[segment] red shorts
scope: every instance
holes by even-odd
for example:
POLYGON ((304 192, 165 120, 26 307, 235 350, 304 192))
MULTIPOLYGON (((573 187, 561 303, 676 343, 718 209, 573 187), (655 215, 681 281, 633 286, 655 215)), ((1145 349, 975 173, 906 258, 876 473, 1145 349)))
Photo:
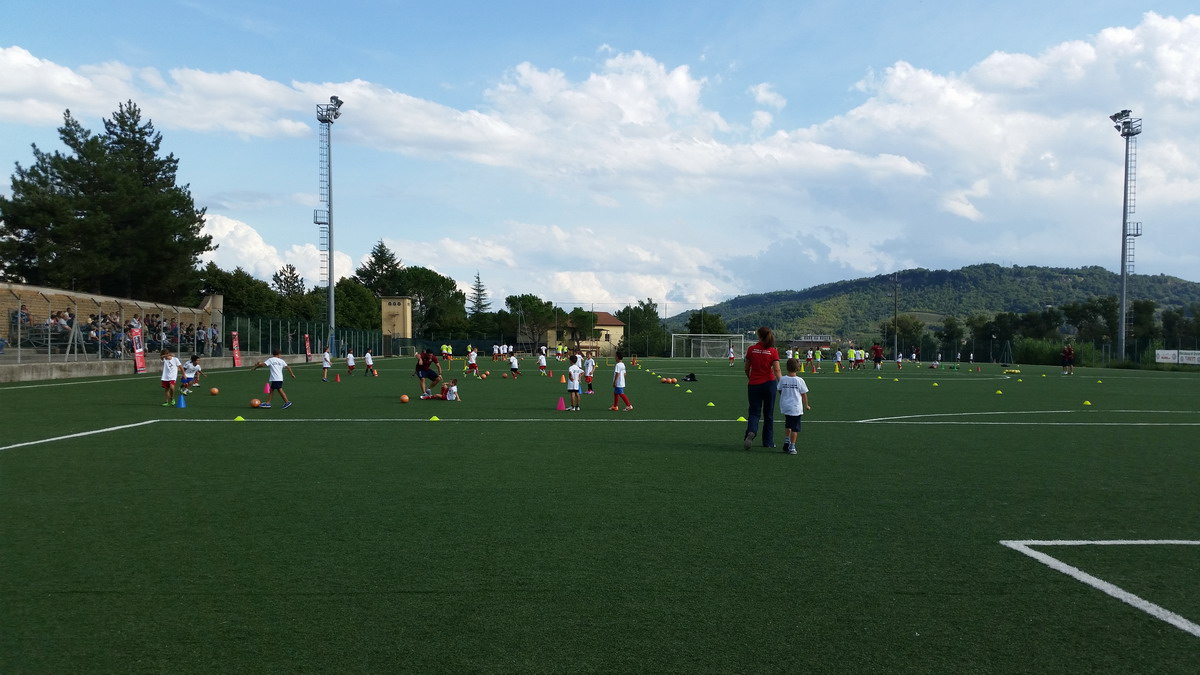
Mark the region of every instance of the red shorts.
POLYGON ((351 372, 355 369, 356 366, 348 366, 348 371, 351 372))
POLYGON ((538 367, 540 371, 544 371, 548 368, 545 366, 538 366, 538 367))
POLYGON ((468 369, 471 371, 476 371, 478 367, 476 363, 471 363, 469 364, 468 365, 468 369))
POLYGON ((176 382, 174 379, 169 381, 162 381, 160 386, 164 389, 169 389, 175 386, 176 382))

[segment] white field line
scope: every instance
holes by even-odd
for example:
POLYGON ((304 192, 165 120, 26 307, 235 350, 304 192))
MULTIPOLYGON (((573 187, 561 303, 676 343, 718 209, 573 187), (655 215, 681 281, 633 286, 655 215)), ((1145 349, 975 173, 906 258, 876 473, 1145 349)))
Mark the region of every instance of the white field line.
POLYGON ((1089 574, 1056 558, 1031 548, 1031 546, 1132 545, 1200 545, 1200 541, 1188 540, 1099 540, 1095 541, 1075 540, 1021 540, 1017 541, 1000 541, 999 543, 1028 556, 1050 567, 1174 626, 1196 637, 1200 637, 1200 626, 1185 618, 1160 606, 1150 602, 1119 587, 1089 574))
MULTIPOLYGON (((1162 422, 1154 423, 1132 422, 993 422, 944 420, 940 421, 924 421, 915 418, 961 416, 1038 414, 1083 412, 1084 411, 1017 411, 946 413, 852 420, 805 420, 804 424, 875 424, 1041 426, 1200 426, 1200 422, 1162 422)), ((619 422, 644 424, 665 423, 711 424, 740 423, 737 419, 721 419, 631 418, 618 414, 604 418, 583 418, 571 415, 543 418, 454 418, 436 420, 447 423, 565 423, 578 424, 619 422)), ((0 451, 126 429, 161 422, 196 423, 227 423, 240 421, 230 418, 201 418, 171 419, 158 419, 31 441, 0 447, 0 451)), ((271 418, 257 417, 259 413, 251 413, 252 417, 239 422, 294 423, 420 423, 433 421, 427 418, 313 418, 281 417, 271 418)), ((1200 411, 1170 411, 1118 410, 1106 413, 1182 414, 1200 414, 1200 411)))
MULTIPOLYGON (((118 382, 133 380, 149 380, 159 377, 161 369, 151 369, 148 364, 147 373, 122 376, 108 376, 101 379, 95 379, 60 382, 55 381, 32 384, 11 386, 0 386, 0 394, 9 391, 95 384, 118 382)), ((205 379, 212 373, 228 374, 232 373, 237 374, 250 373, 252 366, 244 366, 240 368, 224 367, 222 368, 204 369, 205 379)), ((312 367, 313 363, 292 365, 296 369, 312 367)))
POLYGON ((0 451, 70 439, 104 433, 123 430, 156 423, 164 420, 146 420, 146 421, 130 424, 116 426, 71 434, 43 439, 19 443, 0 447, 0 451))

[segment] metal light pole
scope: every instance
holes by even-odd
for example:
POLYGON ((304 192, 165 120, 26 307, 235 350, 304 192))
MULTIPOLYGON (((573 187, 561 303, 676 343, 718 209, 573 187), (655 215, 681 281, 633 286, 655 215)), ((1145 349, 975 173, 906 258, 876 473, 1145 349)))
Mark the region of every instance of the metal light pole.
POLYGON ((319 168, 321 199, 325 207, 314 211, 314 223, 320 226, 320 248, 326 259, 327 306, 328 310, 327 343, 332 354, 336 355, 335 330, 335 291, 334 254, 332 215, 331 127, 334 121, 340 117, 340 108, 343 103, 339 97, 331 95, 329 104, 318 104, 316 108, 318 121, 320 125, 320 147, 321 151, 319 168))
POLYGON ((898 272, 893 274, 894 288, 894 321, 893 325, 894 337, 894 357, 899 357, 898 338, 899 327, 898 320, 898 289, 899 285, 898 272))
POLYGON ((1142 132, 1142 118, 1133 118, 1130 110, 1123 110, 1110 116, 1114 123, 1114 128, 1125 140, 1124 192, 1123 199, 1121 252, 1121 290, 1119 308, 1119 322, 1117 340, 1117 352, 1120 359, 1126 359, 1127 307, 1127 298, 1128 278, 1133 269, 1134 255, 1133 238, 1141 235, 1141 223, 1131 223, 1128 216, 1135 212, 1136 200, 1136 136, 1142 132))

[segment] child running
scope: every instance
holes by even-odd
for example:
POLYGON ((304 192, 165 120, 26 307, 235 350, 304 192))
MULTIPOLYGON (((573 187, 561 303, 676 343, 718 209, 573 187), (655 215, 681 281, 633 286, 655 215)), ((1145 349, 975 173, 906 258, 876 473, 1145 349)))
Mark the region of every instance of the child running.
POLYGON ((785 440, 783 452, 793 455, 797 453, 796 443, 804 411, 811 410, 808 397, 809 390, 804 380, 797 375, 800 365, 798 359, 792 358, 787 361, 787 375, 780 378, 777 385, 780 401, 780 409, 785 418, 785 440))
POLYGON ((202 374, 202 369, 199 355, 193 355, 188 362, 183 364, 184 376, 182 393, 188 396, 191 392, 191 387, 197 385, 202 374))
POLYGON ((174 396, 178 371, 182 364, 169 349, 164 349, 161 353, 163 365, 163 370, 161 378, 161 386, 164 391, 164 398, 163 407, 168 407, 174 404, 174 396))
POLYGON ((511 374, 514 379, 521 376, 519 369, 518 357, 513 353, 509 358, 510 368, 511 374))
POLYGON ((465 368, 470 376, 479 377, 477 359, 478 353, 473 347, 468 353, 467 358, 467 363, 465 368))
POLYGON ((609 409, 615 411, 619 409, 618 404, 619 400, 625 402, 625 411, 632 411, 633 407, 629 399, 625 393, 626 379, 626 367, 623 361, 623 353, 619 351, 615 353, 614 377, 613 381, 614 393, 613 406, 609 409))
POLYGON ((261 404, 259 408, 271 408, 271 401, 277 390, 284 402, 283 409, 291 407, 292 403, 288 398, 283 388, 283 371, 285 367, 294 380, 295 376, 294 372, 290 367, 280 356, 280 350, 276 347, 272 352, 273 356, 265 361, 258 362, 251 370, 256 370, 261 367, 267 367, 269 371, 269 389, 266 401, 261 404))
POLYGON ((351 348, 350 350, 347 351, 347 356, 346 360, 348 372, 348 376, 352 376, 354 372, 356 365, 356 361, 355 356, 351 348))

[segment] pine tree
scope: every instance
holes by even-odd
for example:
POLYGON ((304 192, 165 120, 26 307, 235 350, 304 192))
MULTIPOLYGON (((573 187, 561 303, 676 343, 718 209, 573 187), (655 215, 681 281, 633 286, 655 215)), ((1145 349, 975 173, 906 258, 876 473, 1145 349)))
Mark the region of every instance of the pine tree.
POLYGON ((372 249, 369 259, 355 271, 355 278, 365 287, 378 296, 389 296, 402 295, 400 275, 402 268, 402 263, 381 239, 372 249))
POLYGON ((173 155, 159 157, 162 139, 150 121, 142 122, 140 109, 129 100, 104 122, 105 134, 95 136, 66 111, 58 135, 69 152, 48 154, 33 146, 34 163, 28 170, 18 165, 12 180, 12 198, 0 200, 0 259, 5 260, 3 272, 6 279, 92 292, 173 303, 191 295, 200 279, 197 269, 200 254, 214 249, 210 236, 201 234, 205 210, 195 208, 188 186, 175 184, 178 161, 173 155))
POLYGON ((468 316, 472 318, 481 313, 485 313, 490 311, 491 303, 488 301, 486 289, 482 283, 479 272, 477 270, 469 299, 468 316))
POLYGON ((272 276, 272 287, 281 295, 285 297, 289 297, 301 295, 305 294, 305 286, 303 277, 301 277, 293 264, 286 264, 272 276))

